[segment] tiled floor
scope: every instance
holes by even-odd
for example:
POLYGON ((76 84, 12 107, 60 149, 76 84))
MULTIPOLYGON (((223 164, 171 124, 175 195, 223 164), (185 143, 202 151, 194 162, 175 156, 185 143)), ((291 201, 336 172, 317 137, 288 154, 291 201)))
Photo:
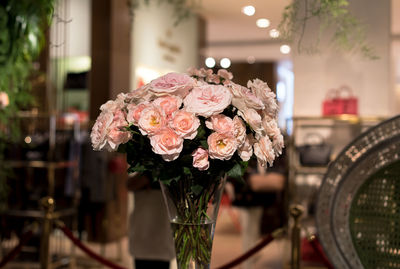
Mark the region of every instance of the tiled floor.
MULTIPOLYGON (((232 217, 236 212, 234 208, 229 211, 221 208, 220 213, 216 227, 212 257, 211 268, 216 268, 229 262, 241 254, 241 240, 240 233, 234 224, 232 217)), ((254 269, 278 269, 283 268, 283 264, 288 260, 289 246, 286 240, 275 240, 265 247, 258 253, 254 269)), ((90 244, 88 245, 92 250, 106 258, 115 262, 128 269, 133 269, 132 259, 128 252, 128 241, 126 237, 119 242, 101 246, 97 244, 90 244)), ((89 258, 83 253, 79 249, 75 248, 76 259, 76 263, 70 265, 63 268, 83 268, 88 269, 93 268, 105 268, 89 258)), ((71 243, 66 239, 64 239, 66 245, 62 247, 66 253, 71 253, 71 243)), ((29 264, 26 268, 20 264, 14 266, 7 266, 8 269, 12 269, 35 268, 29 264)), ((172 268, 176 268, 176 263, 173 262, 172 268)), ((242 267, 238 266, 233 269, 238 269, 242 267)))

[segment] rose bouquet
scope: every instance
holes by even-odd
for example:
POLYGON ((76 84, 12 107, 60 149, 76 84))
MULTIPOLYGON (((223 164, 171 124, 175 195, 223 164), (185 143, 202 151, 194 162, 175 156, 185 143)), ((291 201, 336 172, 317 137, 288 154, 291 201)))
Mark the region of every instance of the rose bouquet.
POLYGON ((215 223, 214 217, 218 209, 219 197, 226 177, 241 178, 247 166, 247 161, 254 156, 262 166, 273 163, 275 157, 282 153, 283 138, 277 125, 277 106, 275 96, 266 83, 258 79, 249 82, 246 87, 234 83, 232 74, 222 68, 216 74, 211 70, 188 69, 188 74, 170 73, 156 79, 132 92, 119 94, 115 100, 107 102, 100 107, 101 112, 92 129, 91 138, 94 150, 107 149, 126 153, 130 172, 148 173, 154 180, 159 180, 166 199, 173 230, 179 268, 187 268, 192 261, 202 268, 210 263, 212 240, 215 223))

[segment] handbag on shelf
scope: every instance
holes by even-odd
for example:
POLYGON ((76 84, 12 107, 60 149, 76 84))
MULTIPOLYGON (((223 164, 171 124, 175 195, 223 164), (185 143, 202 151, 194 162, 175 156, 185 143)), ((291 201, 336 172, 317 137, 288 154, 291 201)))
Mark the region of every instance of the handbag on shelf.
POLYGON ((327 94, 323 103, 322 108, 323 116, 332 116, 345 114, 358 115, 358 99, 354 96, 352 91, 350 87, 345 84, 337 89, 332 89, 328 90, 327 94))
POLYGON ((305 143, 302 145, 297 147, 298 153, 299 151, 299 156, 300 164, 304 166, 326 166, 330 161, 332 149, 332 145, 326 143, 323 137, 318 133, 313 132, 306 135, 305 139, 305 143), (311 138, 318 138, 317 142, 311 143, 311 138))

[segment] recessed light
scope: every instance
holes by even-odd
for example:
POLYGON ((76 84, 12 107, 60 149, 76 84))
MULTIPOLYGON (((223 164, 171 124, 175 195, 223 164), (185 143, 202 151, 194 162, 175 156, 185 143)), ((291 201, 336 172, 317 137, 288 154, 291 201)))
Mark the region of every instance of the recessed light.
POLYGON ((288 45, 282 45, 280 48, 280 52, 284 54, 289 54, 291 50, 290 46, 288 45))
POLYGON ((249 16, 253 16, 255 13, 255 7, 250 5, 246 6, 245 5, 242 9, 242 11, 245 15, 249 16))
POLYGON ((268 19, 262 18, 260 20, 259 18, 256 22, 256 25, 260 28, 266 28, 270 26, 270 21, 268 19))
POLYGON ((278 38, 280 34, 280 32, 276 29, 271 29, 269 32, 270 37, 273 38, 278 38))
POLYGON ((216 62, 214 58, 210 57, 209 57, 205 59, 205 65, 209 68, 213 68, 215 66, 216 62))
POLYGON ((224 68, 229 68, 231 64, 231 62, 229 58, 222 58, 220 61, 220 66, 224 68))
POLYGON ((256 60, 257 59, 253 56, 248 56, 247 59, 248 64, 254 64, 256 60))

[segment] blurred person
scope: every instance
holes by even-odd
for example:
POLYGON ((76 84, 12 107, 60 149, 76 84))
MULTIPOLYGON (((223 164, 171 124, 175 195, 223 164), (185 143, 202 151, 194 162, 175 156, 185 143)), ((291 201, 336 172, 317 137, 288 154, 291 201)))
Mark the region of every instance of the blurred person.
POLYGON ((134 208, 129 217, 128 233, 129 239, 129 251, 132 256, 134 264, 134 268, 139 269, 147 269, 151 268, 164 269, 170 268, 170 262, 175 256, 174 245, 170 223, 164 203, 160 187, 158 182, 151 182, 151 175, 135 173, 130 175, 127 184, 128 190, 133 191, 134 201, 134 208))
MULTIPOLYGON (((283 201, 284 199, 283 194, 287 181, 287 166, 284 154, 276 159, 273 166, 268 168, 259 166, 254 158, 249 161, 248 169, 244 176, 245 184, 234 183, 235 191, 235 196, 232 204, 239 209, 241 228, 241 233, 242 249, 243 253, 254 247, 257 242, 261 237, 262 234, 266 234, 271 232, 275 229, 280 227, 285 223, 286 215, 283 201), (263 219, 268 220, 263 224, 263 219)), ((253 269, 258 258, 257 254, 254 255, 241 264, 243 269, 253 269)))

